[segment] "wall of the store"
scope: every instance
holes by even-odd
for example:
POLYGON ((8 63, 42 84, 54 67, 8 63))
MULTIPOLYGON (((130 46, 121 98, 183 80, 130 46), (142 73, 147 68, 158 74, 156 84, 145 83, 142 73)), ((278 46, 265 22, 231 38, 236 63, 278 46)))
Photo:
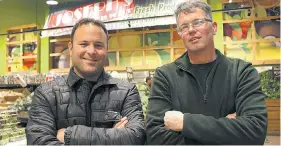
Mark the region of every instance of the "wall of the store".
MULTIPOLYGON (((49 11, 48 6, 45 2, 44 0, 2 0, 4 1, 0 1, 0 21, 1 19, 0 28, 0 32, 1 34, 6 33, 7 28, 15 26, 31 24, 37 23, 41 29, 43 27, 45 20, 48 15, 49 11), (37 9, 36 7, 37 4, 37 9)), ((5 74, 6 68, 6 36, 0 36, 0 67, 1 65, 0 71, 0 75, 1 75, 5 74)), ((40 65, 43 66, 45 64, 43 59, 41 59, 40 65)))

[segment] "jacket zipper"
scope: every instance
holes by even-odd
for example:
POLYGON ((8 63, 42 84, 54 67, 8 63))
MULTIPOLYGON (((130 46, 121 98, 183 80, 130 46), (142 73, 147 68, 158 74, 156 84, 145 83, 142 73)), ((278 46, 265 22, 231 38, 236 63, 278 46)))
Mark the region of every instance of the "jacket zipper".
POLYGON ((101 85, 98 85, 94 88, 92 88, 89 96, 87 100, 87 101, 86 105, 87 103, 86 110, 86 124, 89 126, 91 126, 91 108, 89 104, 90 104, 89 101, 91 98, 93 94, 96 89, 103 85, 104 84, 99 84, 101 85))
MULTIPOLYGON (((199 87, 204 98, 204 102, 206 105, 207 101, 207 98, 206 97, 208 89, 207 91, 208 88, 207 83, 206 84, 206 94, 204 94, 203 90, 200 85, 198 81, 194 76, 192 73, 185 69, 180 66, 178 66, 179 68, 187 72, 191 75, 193 76, 193 77, 196 81, 199 87)), ((206 82, 207 82, 208 77, 207 76, 206 82)))

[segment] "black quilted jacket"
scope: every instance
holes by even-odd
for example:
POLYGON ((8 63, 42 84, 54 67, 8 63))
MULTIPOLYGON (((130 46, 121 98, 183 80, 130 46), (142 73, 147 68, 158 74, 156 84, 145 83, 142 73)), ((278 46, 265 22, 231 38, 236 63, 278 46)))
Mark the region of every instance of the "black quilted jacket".
POLYGON ((144 144, 145 140, 145 135, 143 115, 140 98, 136 86, 121 80, 113 78, 107 74, 103 73, 96 84, 91 89, 87 84, 88 82, 80 78, 72 71, 70 71, 69 75, 58 78, 56 80, 49 82, 43 84, 36 89, 32 101, 32 106, 29 112, 29 120, 26 128, 27 142, 28 145, 50 145, 63 144, 58 141, 56 137, 58 129, 66 128, 65 135, 65 144, 76 145, 86 145, 97 144, 102 145, 106 144, 115 145, 123 145, 144 144), (126 128, 111 128, 124 116, 128 118, 129 122, 126 124, 126 128))

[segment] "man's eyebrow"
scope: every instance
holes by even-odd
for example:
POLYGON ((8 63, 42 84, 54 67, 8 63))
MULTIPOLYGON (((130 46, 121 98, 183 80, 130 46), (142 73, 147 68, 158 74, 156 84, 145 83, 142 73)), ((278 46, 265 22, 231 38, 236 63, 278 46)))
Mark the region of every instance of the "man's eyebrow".
POLYGON ((188 23, 184 23, 179 26, 179 27, 184 26, 188 26, 188 23))
POLYGON ((100 43, 104 44, 104 42, 98 40, 93 43, 100 43))
MULTIPOLYGON (((83 41, 78 41, 78 43, 89 43, 89 41, 85 40, 81 40, 83 41)), ((105 43, 99 40, 95 40, 97 41, 94 41, 94 43, 100 43, 104 44, 105 43)))
POLYGON ((88 43, 88 41, 84 40, 80 41, 77 42, 81 43, 88 43))

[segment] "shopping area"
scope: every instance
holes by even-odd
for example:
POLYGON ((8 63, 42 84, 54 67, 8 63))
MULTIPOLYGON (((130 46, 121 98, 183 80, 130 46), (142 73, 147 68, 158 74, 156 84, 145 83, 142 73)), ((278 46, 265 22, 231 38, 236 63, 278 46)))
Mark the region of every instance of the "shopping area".
MULTIPOLYGON (((185 52, 184 44, 177 32, 175 18, 172 11, 181 0, 102 0, 98 1, 88 0, 58 0, 58 4, 46 4, 47 0, 0 0, 0 83, 0 145, 26 144, 25 137, 25 127, 28 120, 28 112, 34 90, 42 83, 49 81, 68 73, 72 64, 69 54, 68 45, 73 24, 82 18, 90 17, 102 20, 109 31, 107 66, 104 68, 110 75, 136 84, 140 93, 144 111, 148 100, 145 78, 154 76, 154 72, 157 67, 173 62, 185 52)), ((261 85, 263 92, 267 94, 266 102, 268 113, 268 137, 274 137, 274 141, 267 137, 265 144, 280 144, 280 26, 280 0, 203 0, 212 6, 213 21, 217 22, 218 28, 215 38, 215 47, 228 57, 238 58, 252 63, 258 71, 261 77, 261 85)))

